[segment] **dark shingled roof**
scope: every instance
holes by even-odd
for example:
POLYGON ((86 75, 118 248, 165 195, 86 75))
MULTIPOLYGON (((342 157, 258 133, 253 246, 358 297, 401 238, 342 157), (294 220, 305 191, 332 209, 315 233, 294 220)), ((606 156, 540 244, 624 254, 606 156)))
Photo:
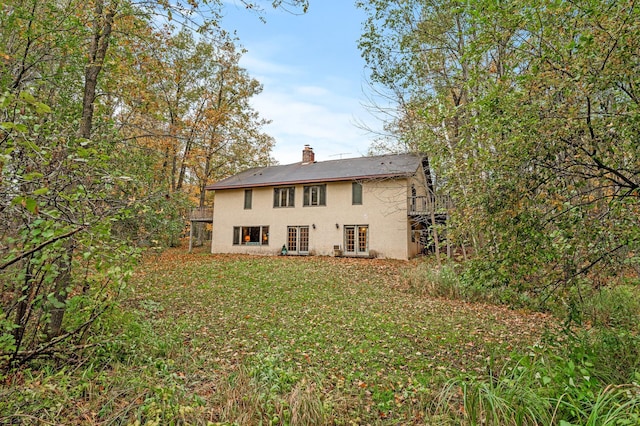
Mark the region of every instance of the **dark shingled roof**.
POLYGON ((332 182, 379 178, 404 177, 413 175, 422 165, 422 156, 414 154, 393 154, 388 155, 353 158, 310 163, 297 163, 285 165, 255 168, 245 171, 206 187, 207 190, 217 190, 286 185, 306 183, 332 182))

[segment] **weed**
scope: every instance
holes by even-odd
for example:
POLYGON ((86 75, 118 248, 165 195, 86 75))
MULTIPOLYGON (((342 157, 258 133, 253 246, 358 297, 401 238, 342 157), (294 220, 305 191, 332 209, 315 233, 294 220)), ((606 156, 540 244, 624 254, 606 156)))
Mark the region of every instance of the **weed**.
POLYGON ((576 405, 573 401, 567 400, 563 394, 557 401, 557 407, 576 414, 571 421, 560 419, 558 423, 562 426, 582 425, 587 426, 616 425, 636 425, 640 424, 640 386, 636 384, 631 384, 627 385, 610 385, 603 389, 589 405, 576 405))
POLYGON ((497 373, 491 372, 483 376, 464 376, 449 380, 444 386, 430 409, 432 418, 463 419, 462 424, 477 425, 547 425, 558 424, 563 426, 580 425, 636 425, 640 417, 640 387, 636 384, 602 386, 601 382, 593 376, 593 365, 588 354, 579 355, 574 351, 575 360, 538 346, 532 348, 528 355, 516 356, 497 373))
POLYGON ((321 386, 305 378, 299 380, 292 375, 277 367, 269 362, 267 366, 261 366, 250 368, 242 366, 236 372, 221 380, 214 396, 214 401, 217 408, 217 418, 226 424, 311 425, 318 425, 325 424, 325 410, 320 392, 321 386))
POLYGON ((459 281, 454 263, 447 263, 441 266, 436 265, 430 262, 423 261, 405 270, 403 274, 403 278, 409 287, 410 291, 421 296, 444 297, 452 299, 461 299, 465 293, 465 290, 459 281))
POLYGON ((288 397, 288 403, 291 413, 291 424, 304 426, 309 425, 318 425, 325 424, 325 418, 324 407, 318 385, 305 379, 301 379, 293 388, 288 397))
POLYGON ((490 371, 488 375, 476 377, 472 376, 462 377, 449 380, 443 387, 432 408, 431 416, 445 416, 452 419, 459 418, 464 419, 464 424, 507 425, 551 425, 551 404, 546 399, 535 392, 535 382, 540 379, 539 372, 533 371, 531 366, 536 363, 535 355, 532 354, 521 358, 517 361, 506 364, 499 372, 490 371))
POLYGON ((634 331, 640 331, 640 290, 637 286, 621 285, 609 288, 605 287, 597 290, 587 297, 582 297, 582 311, 585 320, 591 323, 592 326, 600 327, 624 329, 634 331))
POLYGON ((602 383, 619 384, 629 383, 640 370, 640 336, 625 330, 613 329, 602 329, 594 328, 587 331, 577 331, 569 334, 567 352, 570 359, 577 359, 588 357, 593 366, 593 373, 602 383))

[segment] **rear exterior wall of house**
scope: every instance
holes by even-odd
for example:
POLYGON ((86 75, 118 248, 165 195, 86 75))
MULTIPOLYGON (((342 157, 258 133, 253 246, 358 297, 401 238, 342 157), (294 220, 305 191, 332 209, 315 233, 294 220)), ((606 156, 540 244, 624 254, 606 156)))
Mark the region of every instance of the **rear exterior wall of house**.
POLYGON ((335 255, 337 247, 340 255, 408 259, 418 252, 418 244, 412 241, 411 228, 407 215, 407 201, 410 194, 410 183, 407 178, 365 181, 361 183, 347 182, 328 182, 324 184, 300 184, 277 187, 261 187, 249 189, 228 189, 216 191, 211 253, 280 254, 284 245, 289 255, 335 255), (358 196, 358 184, 362 185, 361 197, 358 196))

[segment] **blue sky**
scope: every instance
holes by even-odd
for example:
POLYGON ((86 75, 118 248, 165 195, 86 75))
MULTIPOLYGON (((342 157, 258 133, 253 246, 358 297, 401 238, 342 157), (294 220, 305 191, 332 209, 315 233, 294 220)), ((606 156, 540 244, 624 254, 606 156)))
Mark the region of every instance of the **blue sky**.
POLYGON ((363 122, 370 128, 377 128, 381 126, 367 110, 366 79, 365 65, 357 46, 364 14, 354 6, 352 0, 311 0, 307 14, 295 15, 279 10, 266 9, 266 23, 262 23, 256 15, 247 11, 235 0, 227 0, 222 26, 229 31, 235 30, 240 43, 247 51, 240 63, 255 78, 263 84, 264 91, 254 98, 252 104, 262 117, 273 121, 264 130, 277 140, 272 155, 281 165, 301 161, 301 153, 305 143, 313 147, 318 161, 361 156, 366 154, 374 136, 356 124, 363 122))

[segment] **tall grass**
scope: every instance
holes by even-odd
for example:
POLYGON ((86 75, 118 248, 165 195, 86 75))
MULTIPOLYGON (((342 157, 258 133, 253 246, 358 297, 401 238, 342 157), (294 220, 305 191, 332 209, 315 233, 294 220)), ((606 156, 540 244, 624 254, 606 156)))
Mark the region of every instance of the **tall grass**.
POLYGON ((402 277, 410 292, 422 296, 464 300, 468 302, 479 302, 523 307, 531 304, 528 294, 520 294, 506 287, 487 288, 475 282, 470 282, 464 279, 464 265, 449 261, 439 265, 430 259, 418 262, 412 265, 404 271, 402 277))
POLYGON ((640 282, 639 285, 614 285, 610 287, 605 287, 599 288, 585 296, 581 297, 580 309, 582 314, 582 320, 596 327, 624 329, 637 332, 640 331, 640 282))
POLYGON ((422 261, 406 269, 403 273, 403 278, 410 291, 418 295, 423 296, 440 297, 452 299, 461 299, 467 294, 467 290, 462 286, 454 263, 446 263, 440 266, 432 262, 422 261))
POLYGON ((500 371, 494 372, 489 368, 486 376, 465 376, 451 379, 445 384, 433 404, 431 415, 438 416, 444 415, 452 420, 457 419, 466 425, 552 425, 552 406, 549 400, 535 391, 535 384, 538 380, 540 372, 530 368, 535 360, 524 356, 520 360, 504 365, 500 371))
POLYGON ((635 383, 624 385, 609 385, 600 392, 592 403, 583 405, 567 399, 567 395, 562 395, 557 401, 557 407, 573 414, 574 418, 572 422, 560 419, 559 424, 563 426, 584 425, 582 426, 632 425, 636 425, 640 424, 640 385, 635 383))
POLYGON ((438 419, 441 424, 526 426, 531 425, 591 426, 610 425, 640 425, 640 387, 637 383, 603 386, 601 382, 591 376, 594 366, 587 358, 580 361, 566 358, 541 347, 534 347, 528 355, 512 359, 497 372, 490 371, 484 376, 463 376, 451 379, 442 388, 429 411, 431 419, 438 419))
POLYGON ((216 418, 224 423, 244 425, 259 424, 277 425, 281 424, 292 425, 325 425, 325 410, 321 391, 321 386, 305 377, 300 377, 291 370, 283 367, 277 354, 257 355, 250 366, 242 366, 234 373, 221 380, 214 395, 213 407, 218 407, 216 418))

